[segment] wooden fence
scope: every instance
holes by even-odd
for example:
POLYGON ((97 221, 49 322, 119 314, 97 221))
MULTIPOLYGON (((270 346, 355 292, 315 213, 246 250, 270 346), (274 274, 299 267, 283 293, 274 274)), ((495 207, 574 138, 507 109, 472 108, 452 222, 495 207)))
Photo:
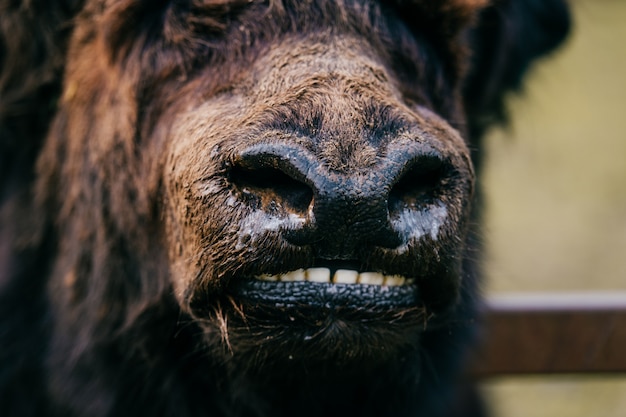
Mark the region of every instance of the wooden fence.
POLYGON ((626 292, 570 294, 547 294, 498 296, 488 299, 484 340, 483 348, 477 352, 473 373, 479 377, 507 375, 565 373, 626 373, 626 292))

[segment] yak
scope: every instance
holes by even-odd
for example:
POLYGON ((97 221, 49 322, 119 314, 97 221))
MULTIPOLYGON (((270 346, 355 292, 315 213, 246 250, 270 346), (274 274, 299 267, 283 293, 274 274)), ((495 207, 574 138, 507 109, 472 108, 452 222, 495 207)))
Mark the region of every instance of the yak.
POLYGON ((571 26, 567 4, 557 0, 0 0, 0 414, 4 416, 248 416, 376 416, 465 417, 483 415, 483 404, 464 372, 467 355, 477 338, 481 311, 480 272, 481 139, 490 126, 506 122, 505 96, 522 88, 522 79, 534 60, 559 46, 571 26))

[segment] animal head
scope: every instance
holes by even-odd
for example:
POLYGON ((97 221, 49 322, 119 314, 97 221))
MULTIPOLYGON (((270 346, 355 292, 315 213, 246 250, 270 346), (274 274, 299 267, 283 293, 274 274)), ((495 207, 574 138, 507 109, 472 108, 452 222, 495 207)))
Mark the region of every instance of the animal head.
POLYGON ((150 358, 163 339, 192 328, 193 350, 247 372, 289 372, 290 365, 376 369, 427 348, 429 333, 475 319, 477 291, 477 184, 480 137, 489 126, 503 119, 503 96, 520 86, 521 77, 533 59, 556 46, 567 30, 567 12, 561 1, 481 0, 403 1, 187 0, 183 1, 97 0, 7 7, 2 21, 37 22, 37 35, 31 44, 23 27, 15 35, 31 48, 29 55, 8 43, 9 29, 4 28, 2 87, 3 168, 4 224, 29 212, 33 224, 5 227, 4 236, 22 238, 24 246, 6 249, 2 258, 8 278, 38 271, 59 329, 51 336, 59 350, 80 364, 92 350, 132 336, 131 353, 150 358), (136 337, 137 330, 160 320, 169 323, 162 334, 148 330, 147 341, 136 337), (27 265, 25 250, 36 251, 43 261, 33 268, 27 265))

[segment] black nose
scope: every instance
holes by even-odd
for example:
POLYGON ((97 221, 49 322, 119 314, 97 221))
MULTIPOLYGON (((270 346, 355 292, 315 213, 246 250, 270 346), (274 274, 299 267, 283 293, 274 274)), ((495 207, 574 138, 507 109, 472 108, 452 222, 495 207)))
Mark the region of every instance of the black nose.
POLYGON ((358 166, 338 172, 329 168, 307 149, 286 144, 258 144, 245 149, 236 159, 229 174, 230 180, 247 195, 256 207, 270 213, 287 212, 305 219, 301 228, 286 231, 286 238, 292 243, 299 245, 311 245, 320 259, 357 260, 359 251, 374 246, 388 248, 396 248, 407 243, 415 228, 428 229, 428 219, 420 213, 436 199, 449 174, 449 167, 438 151, 424 144, 388 149, 384 155, 378 156, 366 166, 358 166))

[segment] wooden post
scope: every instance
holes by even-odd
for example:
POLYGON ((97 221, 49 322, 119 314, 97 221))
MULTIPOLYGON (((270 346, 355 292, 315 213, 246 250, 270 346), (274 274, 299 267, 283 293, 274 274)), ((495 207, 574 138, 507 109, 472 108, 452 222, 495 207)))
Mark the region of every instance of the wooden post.
POLYGON ((493 297, 488 300, 486 313, 484 342, 473 362, 473 374, 479 377, 520 374, 579 373, 626 373, 626 292, 609 293, 571 294, 543 294, 493 297))

